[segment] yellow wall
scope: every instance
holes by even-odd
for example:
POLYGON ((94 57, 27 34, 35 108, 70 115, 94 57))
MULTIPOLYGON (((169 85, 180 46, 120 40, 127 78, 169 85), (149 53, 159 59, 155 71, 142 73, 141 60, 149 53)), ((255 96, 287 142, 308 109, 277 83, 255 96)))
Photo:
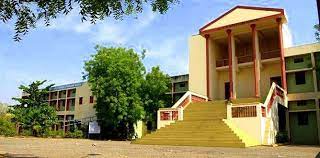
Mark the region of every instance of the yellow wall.
POLYGON ((205 38, 199 35, 194 35, 196 36, 192 36, 189 40, 189 90, 196 93, 206 96, 207 96, 206 91, 206 42, 205 38))
POLYGON ((263 65, 261 69, 261 80, 260 85, 261 97, 265 97, 269 91, 270 89, 271 84, 270 82, 270 78, 273 77, 281 76, 281 67, 279 61, 277 63, 273 63, 263 64, 263 65))
POLYGON ((237 98, 250 98, 254 97, 254 72, 253 67, 250 67, 246 68, 240 68, 238 72, 237 73, 237 82, 236 80, 237 87, 236 92, 237 90, 237 98))
POLYGON ((217 72, 218 78, 217 76, 218 80, 216 81, 218 84, 218 95, 214 98, 220 100, 224 100, 225 98, 225 82, 229 82, 229 80, 228 71, 218 71, 218 74, 217 72))
POLYGON ((75 108, 75 116, 74 114, 75 119, 81 119, 91 117, 95 117, 95 113, 96 113, 94 108, 93 107, 94 103, 90 103, 90 97, 92 94, 89 86, 88 83, 84 83, 84 84, 76 89, 76 93, 75 108), (83 97, 83 102, 80 106, 79 103, 79 97, 83 97))

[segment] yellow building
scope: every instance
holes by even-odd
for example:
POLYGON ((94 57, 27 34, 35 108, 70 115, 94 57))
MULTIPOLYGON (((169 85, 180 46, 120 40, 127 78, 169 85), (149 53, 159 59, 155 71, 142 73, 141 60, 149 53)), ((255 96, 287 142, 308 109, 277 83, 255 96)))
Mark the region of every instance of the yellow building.
MULTIPOLYGON (((52 87, 47 97, 48 103, 49 105, 55 107, 56 111, 59 121, 59 125, 55 127, 57 130, 69 131, 71 126, 76 125, 74 124, 80 123, 88 126, 90 122, 97 121, 96 112, 94 108, 95 99, 87 82, 79 82, 75 83, 57 86, 52 87)), ((143 131, 143 122, 139 120, 135 126, 135 135, 139 138, 141 138, 143 131)))
POLYGON ((319 81, 315 77, 312 82, 304 85, 304 81, 310 78, 305 78, 300 72, 296 78, 290 73, 304 71, 315 76, 316 71, 312 71, 315 65, 305 68, 298 64, 292 66, 294 70, 286 70, 290 65, 287 61, 292 56, 308 53, 319 52, 320 48, 319 44, 303 47, 287 48, 290 41, 286 41, 288 36, 285 27, 287 20, 284 9, 245 6, 236 6, 199 29, 199 34, 192 36, 189 40, 189 91, 183 96, 170 108, 160 109, 158 113, 158 131, 133 143, 149 144, 191 145, 200 146, 219 146, 242 147, 261 145, 269 145, 289 139, 292 143, 313 144, 318 144, 320 139, 319 129, 319 92, 314 88, 319 81), (288 109, 288 99, 291 107, 298 101, 306 99, 316 103, 310 108, 292 109, 288 109), (301 133, 304 129, 311 133, 306 133, 309 141, 301 141, 304 137, 301 133), (296 80, 298 86, 291 84, 292 80, 296 80), (307 90, 305 91, 294 91, 298 88, 307 90), (308 125, 308 117, 313 120, 309 122, 313 125, 308 125), (312 88, 305 88, 312 83, 312 88), (309 113, 301 113, 301 110, 307 111, 309 113), (305 92, 311 92, 308 94, 300 94, 305 92))
POLYGON ((69 84, 58 86, 52 87, 47 97, 49 105, 55 107, 60 124, 56 129, 62 129, 67 132, 72 124, 73 125, 75 120, 81 121, 83 123, 87 123, 97 120, 95 113, 95 109, 93 107, 95 99, 91 92, 89 85, 85 82, 81 82, 77 83, 69 84))

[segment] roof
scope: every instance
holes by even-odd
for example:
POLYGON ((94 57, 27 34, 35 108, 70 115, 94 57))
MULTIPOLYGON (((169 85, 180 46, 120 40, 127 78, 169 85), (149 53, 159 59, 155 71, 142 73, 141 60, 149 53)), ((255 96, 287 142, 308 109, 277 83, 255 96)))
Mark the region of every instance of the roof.
POLYGON ((204 26, 200 29, 200 32, 217 29, 238 24, 241 24, 245 22, 252 22, 259 19, 277 16, 284 16, 284 9, 276 8, 257 7, 251 6, 236 6, 209 23, 204 26))
POLYGON ((290 47, 285 49, 285 57, 288 57, 293 56, 306 54, 316 52, 320 52, 320 43, 314 43, 310 44, 307 44, 298 46, 290 47))
POLYGON ((51 87, 50 90, 51 91, 63 90, 68 89, 74 88, 82 86, 85 82, 76 82, 78 83, 74 83, 62 85, 51 87))

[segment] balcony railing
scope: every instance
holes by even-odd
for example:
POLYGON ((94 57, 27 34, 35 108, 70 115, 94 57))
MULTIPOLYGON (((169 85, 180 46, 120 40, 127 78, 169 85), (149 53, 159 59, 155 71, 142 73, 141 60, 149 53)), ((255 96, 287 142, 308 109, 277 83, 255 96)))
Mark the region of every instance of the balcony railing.
POLYGON ((241 56, 237 57, 238 59, 238 63, 240 64, 241 63, 245 63, 253 61, 253 59, 252 55, 247 55, 245 56, 241 56))
POLYGON ((217 59, 216 62, 216 67, 220 67, 227 66, 230 64, 228 64, 229 60, 227 59, 217 59))
POLYGON ((261 58, 262 60, 265 59, 277 58, 280 57, 280 50, 278 49, 276 50, 269 51, 263 52, 261 52, 261 58))

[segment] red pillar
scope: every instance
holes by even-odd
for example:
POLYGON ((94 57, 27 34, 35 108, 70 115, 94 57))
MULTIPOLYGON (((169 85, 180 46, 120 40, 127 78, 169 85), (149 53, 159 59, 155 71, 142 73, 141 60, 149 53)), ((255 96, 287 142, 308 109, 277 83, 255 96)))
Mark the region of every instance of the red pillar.
POLYGON ((230 29, 227 30, 228 38, 228 57, 229 71, 229 75, 230 89, 229 87, 230 91, 230 99, 231 99, 235 98, 233 96, 233 80, 232 65, 232 39, 231 34, 232 30, 230 29))
POLYGON ((284 90, 287 90, 286 76, 285 67, 284 52, 283 39, 282 24, 282 20, 281 18, 277 18, 276 20, 278 24, 278 29, 279 39, 280 55, 281 68, 281 72, 282 86, 284 90))
POLYGON ((210 98, 210 94, 209 85, 210 84, 209 81, 209 43, 210 45, 209 39, 210 35, 206 34, 205 36, 206 40, 206 85, 207 93, 207 97, 210 98))
POLYGON ((255 97, 259 97, 259 91, 258 87, 259 89, 258 85, 259 83, 257 74, 258 74, 257 66, 256 53, 257 53, 256 50, 257 52, 256 43, 256 24, 252 24, 251 26, 252 32, 252 44, 253 56, 253 60, 254 74, 254 78, 255 84, 254 89, 255 93, 255 97))

